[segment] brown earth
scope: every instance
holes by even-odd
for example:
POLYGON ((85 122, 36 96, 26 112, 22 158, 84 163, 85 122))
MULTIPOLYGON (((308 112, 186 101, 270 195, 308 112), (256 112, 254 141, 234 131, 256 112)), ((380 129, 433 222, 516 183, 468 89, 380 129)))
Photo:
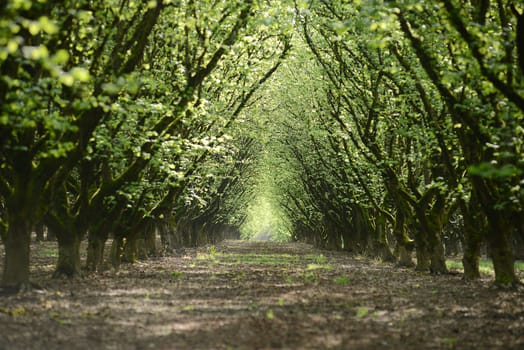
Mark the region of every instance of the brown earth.
POLYGON ((55 250, 53 243, 34 244, 32 276, 44 289, 0 296, 0 349, 407 349, 524 349, 524 292, 515 290, 503 291, 492 288, 489 275, 479 282, 465 283, 459 274, 434 276, 343 253, 320 251, 303 244, 283 244, 264 242, 226 241, 215 246, 187 250, 175 256, 162 257, 130 265, 124 265, 120 270, 90 275, 80 279, 51 279, 55 250))

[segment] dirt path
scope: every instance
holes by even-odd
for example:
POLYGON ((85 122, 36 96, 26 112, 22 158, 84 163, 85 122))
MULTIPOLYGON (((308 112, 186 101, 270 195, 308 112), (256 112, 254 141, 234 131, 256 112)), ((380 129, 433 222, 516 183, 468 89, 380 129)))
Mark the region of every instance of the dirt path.
POLYGON ((370 349, 524 349, 524 293, 512 291, 497 291, 491 288, 488 279, 469 284, 463 282, 460 275, 432 276, 339 253, 319 251, 306 245, 257 242, 226 241, 214 247, 187 250, 178 256, 160 258, 133 265, 126 265, 118 272, 109 272, 73 281, 50 279, 53 261, 53 247, 42 247, 35 254, 33 276, 46 289, 13 296, 0 296, 0 349, 370 349))

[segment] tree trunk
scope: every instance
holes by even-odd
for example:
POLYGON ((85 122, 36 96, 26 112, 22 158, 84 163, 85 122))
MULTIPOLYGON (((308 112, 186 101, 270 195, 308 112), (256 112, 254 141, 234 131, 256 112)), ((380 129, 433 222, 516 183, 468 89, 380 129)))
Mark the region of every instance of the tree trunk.
POLYGON ((479 261, 481 242, 480 240, 473 241, 471 238, 466 238, 466 243, 463 258, 462 260, 464 269, 464 279, 469 280, 480 279, 479 261))
POLYGON ((157 250, 156 237, 156 227, 152 225, 146 229, 144 240, 145 249, 148 255, 151 256, 157 256, 158 254, 157 250))
POLYGON ((123 247, 123 237, 119 235, 117 236, 115 235, 113 239, 111 247, 110 255, 109 257, 111 266, 117 270, 118 270, 121 264, 122 253, 123 247))
POLYGON ((480 214, 480 209, 478 206, 473 192, 467 208, 464 202, 460 203, 463 216, 464 238, 464 251, 462 260, 464 269, 464 279, 469 280, 480 279, 479 263, 482 240, 485 232, 485 223, 484 216, 480 214))
POLYGON ((58 243, 58 259, 54 277, 64 276, 71 277, 79 276, 81 273, 80 246, 81 240, 81 234, 77 232, 72 232, 66 233, 64 232, 57 235, 58 243))
POLYGON ((416 249, 416 260, 417 258, 416 269, 418 271, 429 271, 431 263, 431 255, 424 245, 423 245, 418 246, 417 244, 416 249))
POLYGON ((40 242, 44 241, 44 224, 43 223, 39 223, 34 226, 35 231, 36 235, 36 240, 40 242))
POLYGON ((429 268, 431 273, 438 274, 445 274, 449 272, 446 265, 445 248, 442 241, 443 219, 448 217, 444 214, 445 208, 438 204, 438 200, 432 211, 427 214, 425 219, 426 221, 425 226, 427 231, 426 233, 428 241, 428 249, 430 253, 430 264, 429 268))
POLYGON ((413 267, 414 265, 412 258, 411 253, 405 246, 399 245, 398 248, 398 262, 399 266, 406 267, 413 267))
POLYGON ((484 181, 482 179, 474 178, 473 185, 484 213, 487 220, 487 232, 486 237, 490 254, 493 262, 495 273, 495 284, 503 287, 519 285, 519 281, 515 273, 514 266, 514 254, 510 239, 514 229, 518 223, 513 222, 512 213, 510 209, 504 210, 494 209, 495 205, 506 199, 492 196, 492 194, 497 194, 499 183, 484 181))
POLYGON ((487 238, 494 267, 495 273, 495 284, 505 287, 518 285, 519 281, 515 273, 514 266, 514 256, 512 247, 510 241, 512 226, 504 220, 504 215, 500 212, 488 218, 488 233, 487 238))
POLYGON ((444 221, 448 217, 444 199, 439 194, 432 207, 428 208, 427 204, 413 209, 415 209, 418 223, 417 226, 417 233, 415 237, 417 246, 417 270, 424 271, 429 270, 431 273, 440 274, 448 273, 445 256, 445 251, 441 236, 443 231, 444 221))
POLYGON ((405 267, 413 267, 413 263, 411 255, 411 252, 413 248, 413 241, 410 240, 406 231, 404 216, 398 211, 397 211, 395 223, 393 231, 394 236, 397 242, 397 246, 399 257, 399 265, 405 267))
POLYGON ((386 219, 383 214, 379 214, 376 219, 375 228, 376 235, 374 245, 376 245, 378 254, 383 262, 395 262, 396 258, 390 249, 386 231, 386 219))
POLYGON ((442 240, 440 238, 440 234, 436 233, 437 234, 436 241, 432 245, 430 268, 431 273, 438 274, 445 274, 449 272, 446 265, 445 250, 442 240))
POLYGON ((102 267, 104 260, 104 250, 108 235, 107 233, 100 233, 90 232, 88 238, 88 240, 86 266, 86 271, 99 271, 102 267))
POLYGON ((125 237, 125 243, 123 249, 123 260, 126 262, 132 263, 136 263, 138 259, 137 257, 138 255, 138 235, 136 232, 125 237))
POLYGON ((161 223, 159 227, 159 231, 161 239, 162 245, 162 249, 169 253, 176 249, 180 249, 183 245, 183 238, 180 233, 180 229, 176 227, 172 227, 167 223, 161 223))
POLYGON ((30 283, 29 280, 30 248, 30 242, 31 234, 30 225, 26 222, 26 218, 20 217, 8 223, 8 226, 4 242, 5 253, 4 262, 4 267, 2 279, 2 286, 8 288, 14 288, 16 289, 28 287, 30 283))

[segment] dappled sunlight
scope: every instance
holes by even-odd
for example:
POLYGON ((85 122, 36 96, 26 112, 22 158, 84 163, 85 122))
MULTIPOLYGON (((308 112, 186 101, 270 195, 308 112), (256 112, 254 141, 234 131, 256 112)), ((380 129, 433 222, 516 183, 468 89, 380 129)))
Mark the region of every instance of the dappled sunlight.
MULTIPOLYGON (((43 291, 4 298, 0 307, 0 322, 8 334, 9 343, 25 344, 24 348, 35 348, 32 344, 39 344, 39 348, 50 348, 55 337, 41 338, 49 329, 60 338, 64 348, 70 347, 78 342, 91 346, 109 346, 148 348, 281 348, 318 349, 330 344, 335 347, 373 349, 384 346, 396 349, 407 345, 411 348, 432 347, 439 348, 448 341, 468 348, 477 342, 475 332, 482 333, 486 350, 503 338, 509 342, 517 342, 524 320, 519 319, 524 307, 517 292, 505 292, 494 299, 488 281, 464 284, 459 276, 451 275, 436 277, 338 252, 321 251, 302 243, 287 243, 229 240, 211 246, 187 249, 186 254, 178 257, 170 256, 122 266, 118 272, 112 271, 79 279, 73 284, 66 280, 43 280, 43 291), (496 333, 481 332, 488 324, 496 333), (27 332, 14 332, 26 325, 31 325, 27 332), (73 334, 68 333, 73 326, 78 330, 73 334)), ((35 270, 45 269, 47 256, 35 270)))

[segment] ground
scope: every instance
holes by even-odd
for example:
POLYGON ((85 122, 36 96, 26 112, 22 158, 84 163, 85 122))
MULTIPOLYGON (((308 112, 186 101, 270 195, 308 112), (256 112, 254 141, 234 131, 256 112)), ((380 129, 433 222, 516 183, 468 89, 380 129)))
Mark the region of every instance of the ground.
POLYGON ((0 349, 406 349, 524 349, 524 292, 515 290, 499 290, 491 286, 492 277, 486 276, 481 281, 465 283, 459 273, 435 276, 345 253, 321 251, 304 244, 283 244, 267 242, 226 241, 216 245, 180 251, 173 255, 122 266, 120 270, 94 274, 72 280, 51 278, 55 249, 51 242, 34 246, 32 277, 44 289, 28 291, 15 295, 0 295, 0 349))

